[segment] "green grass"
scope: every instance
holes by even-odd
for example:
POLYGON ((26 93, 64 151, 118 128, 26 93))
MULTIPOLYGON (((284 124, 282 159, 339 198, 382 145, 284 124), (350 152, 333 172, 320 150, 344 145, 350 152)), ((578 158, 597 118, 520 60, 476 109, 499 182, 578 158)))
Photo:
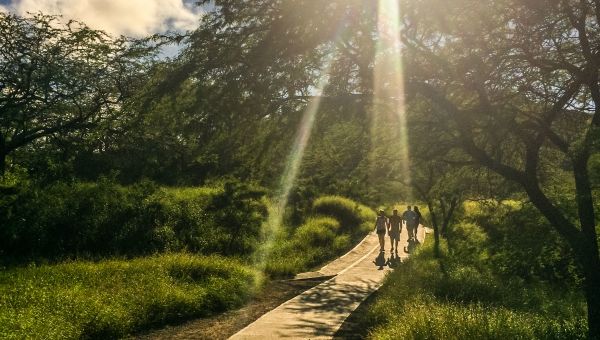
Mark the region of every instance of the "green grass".
POLYGON ((146 328, 192 317, 211 315, 243 304, 261 284, 261 275, 251 268, 231 259, 215 256, 205 257, 186 254, 168 254, 130 260, 109 260, 98 262, 86 262, 80 261, 55 265, 44 265, 9 269, 0 273, 0 338, 7 339, 38 338, 53 339, 98 338, 115 338, 146 328))
POLYGON ((287 233, 280 236, 266 264, 265 272, 274 277, 283 277, 290 276, 297 273, 310 270, 313 267, 344 252, 351 244, 349 235, 344 234, 338 235, 337 232, 340 228, 340 223, 335 219, 328 217, 312 217, 296 229, 290 237, 287 233))
POLYGON ((519 280, 501 280, 485 269, 485 265, 476 266, 472 263, 465 263, 461 259, 445 256, 441 262, 433 257, 432 242, 427 242, 422 248, 387 278, 384 285, 366 313, 360 319, 363 328, 368 329, 368 338, 373 339, 585 339, 587 330, 584 304, 581 296, 575 292, 554 290, 546 284, 526 284, 519 280))
POLYGON ((373 224, 376 218, 375 212, 370 208, 345 197, 337 196, 324 196, 316 199, 313 204, 313 209, 316 214, 333 217, 339 220, 343 228, 360 233, 365 233, 369 231, 373 228, 373 224))
MULTIPOLYGON (((10 267, 0 273, 0 338, 14 339, 29 338, 60 339, 93 338, 101 339, 122 337, 139 331, 195 317, 204 317, 240 306, 264 286, 264 274, 252 265, 248 256, 248 262, 240 262, 232 257, 195 255, 178 252, 126 260, 74 261, 61 263, 10 267)), ((352 246, 354 236, 366 233, 363 225, 372 224, 375 215, 370 209, 347 199, 339 199, 341 210, 332 209, 330 216, 324 216, 324 212, 310 216, 299 227, 282 230, 268 256, 265 273, 272 277, 283 277, 309 270, 343 253, 352 246), (350 225, 342 223, 349 215, 356 223, 350 225), (339 217, 339 211, 347 215, 339 217)), ((154 230, 168 239, 175 238, 174 233, 194 229, 194 221, 206 218, 202 208, 212 202, 212 197, 221 194, 224 190, 211 188, 176 189, 163 188, 153 191, 147 200, 148 210, 153 213, 145 217, 166 216, 160 224, 165 228, 154 230)), ((198 237, 199 241, 219 244, 205 237, 198 237)), ((338 200, 329 198, 328 205, 335 205, 338 200)))
POLYGON ((313 204, 315 215, 308 217, 304 223, 295 229, 283 230, 277 238, 266 262, 265 271, 270 277, 288 277, 300 272, 308 271, 319 265, 344 253, 357 241, 371 230, 376 216, 372 209, 346 198, 335 196, 327 196, 316 199, 313 204))
POLYGON ((536 313, 520 312, 500 307, 491 307, 480 304, 462 305, 454 303, 441 303, 437 300, 425 297, 419 297, 408 300, 400 311, 402 315, 392 317, 385 326, 375 329, 368 338, 375 339, 584 339, 583 326, 579 320, 564 320, 542 316, 536 313))

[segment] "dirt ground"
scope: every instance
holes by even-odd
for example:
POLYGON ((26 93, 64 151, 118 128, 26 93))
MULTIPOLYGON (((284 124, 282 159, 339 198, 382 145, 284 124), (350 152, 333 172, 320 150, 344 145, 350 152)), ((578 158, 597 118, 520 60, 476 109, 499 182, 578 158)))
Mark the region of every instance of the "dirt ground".
POLYGON ((330 278, 328 276, 308 279, 271 282, 264 290, 251 301, 239 309, 226 312, 222 314, 211 317, 194 320, 178 325, 168 326, 159 330, 153 330, 146 333, 133 336, 129 339, 151 340, 158 339, 226 339, 228 338, 269 311, 275 308, 284 302, 330 278))

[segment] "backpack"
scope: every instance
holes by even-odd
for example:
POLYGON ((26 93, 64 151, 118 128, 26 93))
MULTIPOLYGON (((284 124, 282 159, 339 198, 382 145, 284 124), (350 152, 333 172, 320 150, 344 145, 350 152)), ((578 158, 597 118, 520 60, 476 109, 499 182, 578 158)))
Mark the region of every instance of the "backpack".
POLYGON ((386 229, 386 218, 383 216, 378 216, 377 219, 376 223, 376 227, 377 231, 385 231, 386 229))

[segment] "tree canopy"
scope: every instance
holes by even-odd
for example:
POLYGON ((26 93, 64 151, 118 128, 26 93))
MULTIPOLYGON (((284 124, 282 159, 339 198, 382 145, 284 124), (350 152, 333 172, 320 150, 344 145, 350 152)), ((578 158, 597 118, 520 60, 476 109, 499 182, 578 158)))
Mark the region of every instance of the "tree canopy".
POLYGON ((151 53, 143 44, 124 38, 115 39, 100 31, 91 29, 82 23, 74 21, 63 23, 59 17, 40 14, 25 18, 12 14, 0 13, 0 117, 0 171, 4 172, 6 156, 18 149, 25 147, 42 148, 50 138, 74 133, 81 134, 103 124, 118 124, 124 104, 144 79, 146 66, 151 53))

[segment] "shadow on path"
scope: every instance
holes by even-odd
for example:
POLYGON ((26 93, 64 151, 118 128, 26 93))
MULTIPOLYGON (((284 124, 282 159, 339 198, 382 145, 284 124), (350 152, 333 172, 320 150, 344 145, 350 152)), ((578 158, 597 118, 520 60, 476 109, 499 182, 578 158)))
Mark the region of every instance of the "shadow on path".
MULTIPOLYGON (((358 308, 361 303, 380 287, 387 273, 402 263, 403 259, 410 255, 400 249, 399 255, 379 251, 378 239, 376 234, 372 233, 367 236, 363 245, 355 249, 351 256, 339 258, 336 265, 340 268, 338 275, 322 283, 287 301, 231 337, 231 339, 263 339, 296 338, 308 339, 323 338, 332 339, 350 314, 358 308)), ((408 245, 406 251, 413 251, 419 242, 408 242, 408 234, 404 231, 401 235, 400 243, 408 245)))

